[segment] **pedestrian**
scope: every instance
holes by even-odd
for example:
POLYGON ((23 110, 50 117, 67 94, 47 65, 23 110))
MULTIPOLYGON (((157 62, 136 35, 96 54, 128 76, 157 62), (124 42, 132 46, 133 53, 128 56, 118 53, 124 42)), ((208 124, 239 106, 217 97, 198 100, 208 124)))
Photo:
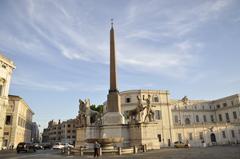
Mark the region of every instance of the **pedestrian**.
POLYGON ((94 147, 94 158, 97 157, 99 157, 100 151, 100 147, 101 147, 99 143, 96 141, 95 140, 94 147))
POLYGON ((191 146, 188 140, 186 140, 186 146, 189 150, 191 146))

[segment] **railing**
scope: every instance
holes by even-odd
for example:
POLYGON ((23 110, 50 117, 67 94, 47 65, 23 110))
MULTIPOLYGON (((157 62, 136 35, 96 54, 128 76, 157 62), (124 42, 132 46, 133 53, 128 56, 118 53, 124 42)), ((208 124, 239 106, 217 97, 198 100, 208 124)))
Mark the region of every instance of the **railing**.
MULTIPOLYGON (((106 154, 115 154, 119 155, 126 154, 137 154, 139 152, 147 152, 147 145, 142 145, 139 147, 135 146, 126 148, 117 147, 116 149, 108 149, 100 148, 99 151, 100 157, 103 153, 106 154)), ((74 155, 79 154, 80 156, 87 155, 93 155, 94 153, 94 149, 81 147, 77 148, 71 148, 70 147, 62 149, 61 153, 64 154, 69 155, 76 154, 74 155)))

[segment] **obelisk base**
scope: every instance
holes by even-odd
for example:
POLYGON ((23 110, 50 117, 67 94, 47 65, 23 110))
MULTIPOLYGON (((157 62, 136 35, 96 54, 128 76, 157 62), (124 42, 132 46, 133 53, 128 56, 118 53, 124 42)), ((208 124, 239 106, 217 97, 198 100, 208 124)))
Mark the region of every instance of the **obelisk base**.
POLYGON ((105 125, 118 125, 125 124, 124 116, 119 112, 107 112, 103 117, 102 124, 105 125))

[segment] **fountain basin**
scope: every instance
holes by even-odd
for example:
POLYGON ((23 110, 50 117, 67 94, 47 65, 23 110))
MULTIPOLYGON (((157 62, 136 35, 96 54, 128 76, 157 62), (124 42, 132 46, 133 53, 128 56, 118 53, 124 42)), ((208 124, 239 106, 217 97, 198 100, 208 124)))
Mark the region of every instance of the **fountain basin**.
POLYGON ((123 142, 123 137, 110 137, 108 138, 96 138, 86 139, 85 141, 88 143, 95 143, 95 141, 96 141, 101 144, 102 148, 106 150, 113 150, 114 148, 114 144, 121 143, 123 142))

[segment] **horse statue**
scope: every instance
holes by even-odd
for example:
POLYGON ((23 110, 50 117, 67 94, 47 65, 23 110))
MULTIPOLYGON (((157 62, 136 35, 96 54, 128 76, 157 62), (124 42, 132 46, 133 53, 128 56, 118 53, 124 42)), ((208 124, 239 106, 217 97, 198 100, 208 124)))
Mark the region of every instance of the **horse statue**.
POLYGON ((181 100, 183 103, 183 105, 187 105, 189 100, 187 96, 184 96, 181 100))
POLYGON ((128 115, 130 118, 132 122, 133 120, 136 121, 141 121, 141 116, 142 118, 141 113, 145 108, 142 103, 142 101, 140 97, 138 96, 137 95, 138 102, 137 107, 134 109, 128 111, 128 115))
POLYGON ((79 114, 81 122, 81 126, 87 126, 87 125, 95 123, 98 119, 99 117, 100 119, 100 113, 96 111, 90 109, 90 101, 89 99, 85 99, 84 101, 80 99, 79 100, 79 114))

